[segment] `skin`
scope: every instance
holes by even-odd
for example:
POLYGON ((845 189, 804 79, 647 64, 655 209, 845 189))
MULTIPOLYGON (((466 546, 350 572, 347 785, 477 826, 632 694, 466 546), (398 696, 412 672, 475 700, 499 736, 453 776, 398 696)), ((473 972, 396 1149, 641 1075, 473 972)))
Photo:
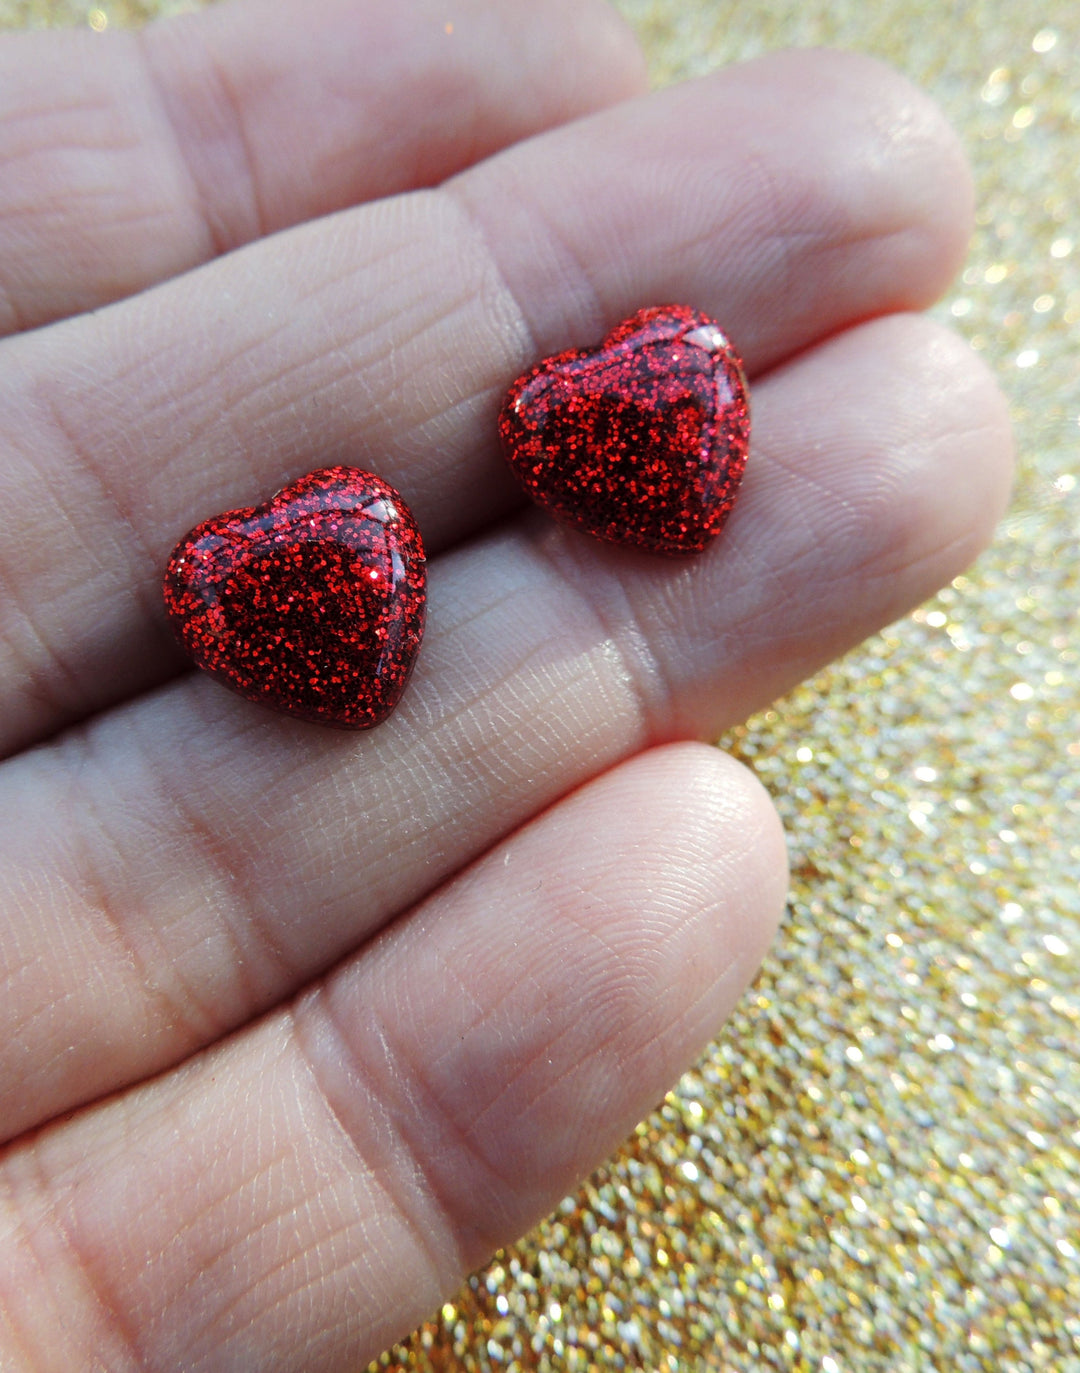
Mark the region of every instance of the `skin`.
POLYGON ((1005 407, 966 346, 917 313, 945 288, 962 257, 971 219, 971 184, 956 140, 927 98, 868 58, 825 52, 781 53, 649 96, 640 55, 618 19, 594 0, 237 1, 142 34, 36 34, 0 40, 0 752, 0 1365, 16 1370, 340 1370, 356 1368, 420 1320, 499 1244, 515 1239, 608 1154, 718 1030, 762 958, 785 900, 785 847, 770 800, 747 772, 704 743, 912 606, 961 570, 988 539, 1007 498, 1011 453, 1005 407), (429 634, 405 702, 378 732, 344 736, 265 714, 185 668, 163 620, 159 573, 177 536, 211 512, 257 501, 302 472, 338 460, 372 468, 404 492, 431 552, 429 634), (600 547, 524 509, 493 444, 498 400, 517 372, 546 352, 593 341, 638 306, 686 300, 717 316, 747 357, 756 429, 744 492, 722 539, 701 558, 675 563, 600 547))

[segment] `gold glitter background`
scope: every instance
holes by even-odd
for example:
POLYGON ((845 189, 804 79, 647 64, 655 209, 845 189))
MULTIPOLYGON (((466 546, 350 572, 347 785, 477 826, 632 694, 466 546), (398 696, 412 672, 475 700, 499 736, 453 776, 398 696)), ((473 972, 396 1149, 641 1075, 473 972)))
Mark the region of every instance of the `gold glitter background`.
MULTIPOLYGON (((1011 398, 1021 459, 1017 496, 992 551, 937 598, 723 741, 760 773, 785 817, 794 865, 790 912, 773 955, 724 1035, 612 1161, 534 1233, 473 1278, 453 1303, 378 1366, 416 1370, 791 1370, 812 1373, 1080 1370, 1080 697, 1075 616, 1080 519, 1080 15, 1073 0, 773 0, 620 0, 648 48, 656 81, 664 84, 777 46, 826 42, 880 54, 935 94, 964 136, 977 171, 980 225, 962 280, 939 309, 996 368, 1011 398)), ((0 24, 128 23, 193 5, 172 0, 93 5, 0 0, 0 24)))

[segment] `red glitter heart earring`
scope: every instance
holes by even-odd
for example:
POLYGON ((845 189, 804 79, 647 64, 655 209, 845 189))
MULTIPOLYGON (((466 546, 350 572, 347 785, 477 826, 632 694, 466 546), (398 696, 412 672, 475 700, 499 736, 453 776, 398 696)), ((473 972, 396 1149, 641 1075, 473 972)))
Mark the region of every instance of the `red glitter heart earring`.
POLYGON ((673 305, 642 310, 616 327, 596 348, 565 351, 542 361, 513 383, 500 413, 499 430, 506 458, 531 498, 561 522, 606 541, 669 555, 700 553, 719 532, 733 505, 747 459, 750 423, 747 387, 740 359, 715 320, 687 306, 673 305))
POLYGON ((413 667, 423 633, 426 593, 425 559, 419 528, 404 501, 389 485, 370 473, 341 466, 314 471, 283 489, 263 505, 229 511, 201 523, 179 542, 169 559, 164 580, 164 600, 178 640, 199 667, 244 697, 301 719, 344 729, 364 730, 383 722, 397 705, 413 667))

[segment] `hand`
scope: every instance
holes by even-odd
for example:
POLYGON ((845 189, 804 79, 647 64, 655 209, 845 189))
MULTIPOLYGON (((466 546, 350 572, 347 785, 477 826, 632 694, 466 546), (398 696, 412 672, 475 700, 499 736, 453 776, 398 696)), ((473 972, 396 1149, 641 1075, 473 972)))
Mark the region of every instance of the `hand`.
POLYGON ((0 43, 0 297, 5 328, 0 444, 0 1125, 0 1364, 15 1369, 354 1369, 424 1316, 497 1246, 518 1236, 620 1141, 717 1030, 759 962, 784 901, 783 843, 768 799, 747 772, 702 744, 920 600, 967 564, 988 536, 1005 498, 1010 445, 1001 399, 968 348, 914 311, 935 299, 959 264, 970 220, 970 186, 956 142, 925 98, 866 58, 820 52, 784 53, 640 100, 641 60, 614 18, 592 0, 247 1, 133 35, 39 34, 0 43), (159 577, 173 541, 207 514, 262 499, 300 472, 339 460, 374 470, 401 489, 420 520, 431 556, 428 636, 403 706, 373 734, 345 736, 266 714, 184 668, 162 614, 159 577), (636 307, 675 299, 716 314, 746 356, 753 386, 755 443, 742 498, 721 540, 701 558, 676 563, 601 547, 525 510, 495 448, 500 395, 523 366, 558 348, 591 342, 636 307))

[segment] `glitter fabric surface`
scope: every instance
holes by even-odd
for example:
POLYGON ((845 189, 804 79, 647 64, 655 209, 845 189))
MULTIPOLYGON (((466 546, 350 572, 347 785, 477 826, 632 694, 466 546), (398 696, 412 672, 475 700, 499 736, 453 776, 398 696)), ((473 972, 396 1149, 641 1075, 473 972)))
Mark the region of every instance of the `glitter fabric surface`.
POLYGON ((740 361, 716 322, 686 306, 668 306, 643 309, 612 331, 597 348, 568 351, 542 361, 512 385, 500 414, 499 429, 506 456, 531 498, 564 523, 605 540, 662 554, 700 553, 719 532, 732 507, 745 466, 749 439, 749 405, 740 361))
POLYGON ((384 721, 396 706, 413 667, 423 633, 426 578, 421 534, 409 509, 394 490, 374 475, 344 466, 309 473, 259 507, 230 511, 202 523, 181 540, 169 559, 164 580, 164 601, 178 638, 197 665, 245 698, 312 722, 350 729, 368 729, 384 721))
MULTIPOLYGON (((788 827, 793 869, 791 909, 772 956, 723 1036, 610 1163, 522 1243, 503 1253, 382 1365, 411 1370, 788 1370, 827 1373, 1080 1371, 1080 824, 1080 640, 1075 629, 1080 489, 1080 37, 1075 0, 977 0, 959 7, 920 0, 790 0, 620 0, 645 42, 659 83, 788 44, 832 43, 875 53, 934 93, 964 137, 975 167, 980 210, 976 237, 962 278, 939 308, 999 372, 1011 400, 1022 462, 1014 504, 991 551, 937 598, 725 740, 770 787, 788 827)), ((0 13, 9 23, 81 22, 98 27, 178 6, 5 2, 0 13)))

